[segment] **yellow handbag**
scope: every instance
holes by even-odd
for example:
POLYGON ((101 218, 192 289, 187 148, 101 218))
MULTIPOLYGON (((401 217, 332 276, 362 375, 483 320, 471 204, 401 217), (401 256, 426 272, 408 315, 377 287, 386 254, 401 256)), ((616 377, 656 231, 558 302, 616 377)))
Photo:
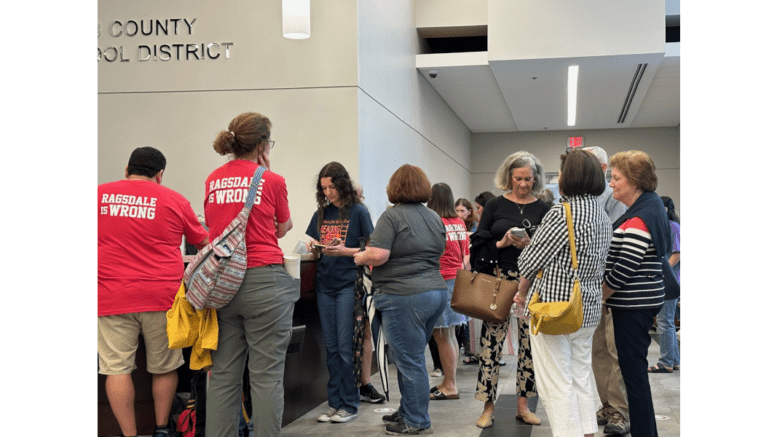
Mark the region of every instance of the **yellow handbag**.
POLYGON ((580 281, 578 275, 578 268, 570 203, 564 203, 570 246, 574 276, 575 280, 572 293, 569 301, 553 302, 539 302, 539 291, 535 292, 529 304, 528 308, 531 315, 531 326, 532 332, 535 336, 540 332, 549 335, 561 335, 573 333, 580 329, 583 323, 583 308, 580 281))

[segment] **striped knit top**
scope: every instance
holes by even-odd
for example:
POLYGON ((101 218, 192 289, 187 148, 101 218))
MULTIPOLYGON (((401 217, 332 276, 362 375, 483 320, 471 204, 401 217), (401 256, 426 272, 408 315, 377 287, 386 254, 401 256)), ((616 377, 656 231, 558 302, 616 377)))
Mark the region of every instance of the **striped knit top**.
POLYGON ((660 308, 664 301, 664 287, 661 262, 657 256, 651 235, 644 221, 638 217, 634 217, 627 220, 614 231, 605 267, 605 283, 616 292, 606 302, 609 308, 632 309, 660 308))

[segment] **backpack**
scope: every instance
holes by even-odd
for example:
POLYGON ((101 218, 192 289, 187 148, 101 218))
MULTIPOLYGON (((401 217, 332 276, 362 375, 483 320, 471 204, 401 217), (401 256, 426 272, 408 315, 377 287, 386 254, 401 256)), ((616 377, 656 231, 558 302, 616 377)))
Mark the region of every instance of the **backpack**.
POLYGON ((228 304, 241 286, 247 266, 247 253, 245 243, 245 232, 251 209, 255 200, 262 176, 266 168, 260 165, 255 172, 247 196, 245 205, 238 215, 224 230, 221 235, 201 250, 197 254, 185 270, 183 280, 186 287, 186 299, 196 310, 201 310, 207 307, 218 309, 228 304))
POLYGON ((171 437, 204 437, 205 421, 205 413, 207 390, 206 386, 207 382, 208 372, 202 370, 193 372, 191 380, 191 390, 189 394, 177 393, 173 401, 173 405, 171 409, 171 437))
POLYGON ((193 399, 184 411, 180 413, 177 423, 176 432, 182 437, 195 437, 196 421, 196 413, 194 409, 194 401, 193 399))

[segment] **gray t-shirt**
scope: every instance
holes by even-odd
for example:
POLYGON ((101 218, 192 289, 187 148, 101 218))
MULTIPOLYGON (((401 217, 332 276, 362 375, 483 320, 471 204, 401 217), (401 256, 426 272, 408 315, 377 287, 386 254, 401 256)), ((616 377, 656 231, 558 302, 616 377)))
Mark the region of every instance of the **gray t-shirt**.
POLYGON ((389 258, 385 264, 373 267, 372 278, 375 290, 383 293, 397 295, 412 295, 432 290, 445 289, 447 285, 440 274, 440 258, 444 252, 446 241, 446 232, 441 218, 433 211, 419 203, 397 205, 388 209, 381 215, 370 238, 370 246, 391 251, 389 258))

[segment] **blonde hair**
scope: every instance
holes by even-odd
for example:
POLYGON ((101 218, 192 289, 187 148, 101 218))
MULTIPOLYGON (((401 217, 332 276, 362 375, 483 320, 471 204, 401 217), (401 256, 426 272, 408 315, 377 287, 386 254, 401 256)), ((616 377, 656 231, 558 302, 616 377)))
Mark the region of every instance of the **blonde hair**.
POLYGON ((544 188, 544 178, 545 176, 543 166, 537 157, 530 153, 525 151, 519 151, 507 157, 500 166, 496 173, 494 180, 495 185, 500 189, 504 191, 510 191, 512 188, 512 180, 511 173, 512 169, 518 168, 529 167, 532 171, 534 177, 534 181, 531 192, 536 198, 544 188))

